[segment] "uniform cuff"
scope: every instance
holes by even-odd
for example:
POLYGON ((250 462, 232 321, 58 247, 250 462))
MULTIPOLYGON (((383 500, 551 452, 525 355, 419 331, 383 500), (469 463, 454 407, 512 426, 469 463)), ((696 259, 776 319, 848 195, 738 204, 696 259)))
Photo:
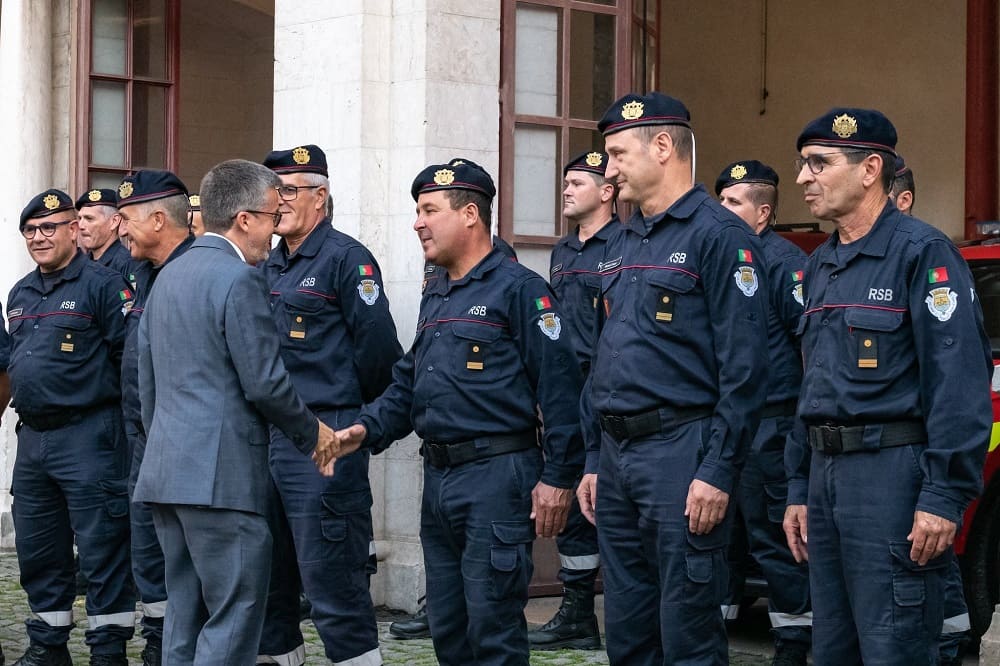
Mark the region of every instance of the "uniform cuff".
POLYGON ((808 498, 808 479, 790 479, 788 483, 788 489, 786 505, 806 505, 808 498))
POLYGON ((579 477, 579 470, 571 467, 562 466, 547 462, 544 465, 540 480, 547 485, 558 488, 567 489, 573 489, 579 477))
POLYGON ((925 487, 920 492, 915 509, 941 517, 960 525, 966 502, 940 493, 925 487))
POLYGON ((586 460, 584 474, 596 474, 598 473, 600 457, 600 450, 595 451, 587 451, 586 456, 586 460))
POLYGON ((734 474, 728 466, 722 465, 711 461, 705 460, 701 464, 695 474, 695 479, 702 481, 726 493, 731 495, 734 482, 734 474))

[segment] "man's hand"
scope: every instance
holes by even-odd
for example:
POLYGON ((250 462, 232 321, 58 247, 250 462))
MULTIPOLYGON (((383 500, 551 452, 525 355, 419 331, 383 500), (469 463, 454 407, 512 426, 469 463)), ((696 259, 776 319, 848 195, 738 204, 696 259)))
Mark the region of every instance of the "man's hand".
POLYGON ((707 534, 723 520, 728 503, 729 495, 721 490, 705 482, 695 479, 689 486, 684 515, 689 519, 689 530, 695 534, 707 534))
POLYGON ((333 461, 339 448, 340 444, 335 432, 325 424, 317 419, 318 423, 318 434, 317 443, 311 457, 315 464, 324 476, 333 476, 333 461))
POLYGON ((538 536, 547 537, 553 537, 559 534, 564 528, 573 496, 573 490, 553 487, 539 481, 532 491, 532 510, 530 516, 535 522, 535 528, 538 536))
POLYGON ((580 508, 582 513, 587 520, 596 526, 597 479, 597 474, 585 474, 578 486, 577 491, 577 496, 580 508))
POLYGON ((912 560, 922 566, 927 564, 929 560, 940 555, 953 543, 957 528, 955 523, 939 516, 918 510, 914 514, 914 522, 910 533, 906 539, 912 543, 910 556, 912 560))
POLYGON ((783 527, 790 550, 796 562, 801 563, 808 560, 807 545, 807 505, 787 505, 783 521, 783 527))

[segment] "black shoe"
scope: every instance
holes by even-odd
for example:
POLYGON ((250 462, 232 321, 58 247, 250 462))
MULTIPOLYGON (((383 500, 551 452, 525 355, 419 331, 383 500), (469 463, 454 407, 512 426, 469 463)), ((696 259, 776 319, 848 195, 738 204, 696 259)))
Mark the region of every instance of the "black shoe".
POLYGON ((161 655, 162 647, 160 641, 147 639, 146 644, 141 654, 142 662, 142 666, 161 666, 161 655))
POLYGON ((390 623, 388 630, 390 635, 401 640, 428 638, 431 637, 428 618, 425 603, 423 603, 425 598, 423 597, 418 600, 421 604, 417 612, 408 619, 390 623))
POLYGON ((25 653, 15 662, 13 666, 72 666, 72 660, 66 644, 58 646, 47 646, 36 643, 31 643, 25 653))
POLYGON ((128 666, 127 658, 125 654, 100 654, 94 655, 92 654, 89 661, 90 666, 128 666))
POLYGON ((782 642, 776 646, 775 654, 772 662, 772 666, 806 666, 807 660, 808 646, 802 643, 792 642, 782 642))
POLYGON ((596 616, 594 612, 594 594, 593 587, 585 588, 564 588, 564 595, 559 609, 554 617, 542 627, 528 632, 528 637, 531 649, 540 650, 551 650, 567 648, 573 649, 594 650, 601 648, 601 640, 596 616))

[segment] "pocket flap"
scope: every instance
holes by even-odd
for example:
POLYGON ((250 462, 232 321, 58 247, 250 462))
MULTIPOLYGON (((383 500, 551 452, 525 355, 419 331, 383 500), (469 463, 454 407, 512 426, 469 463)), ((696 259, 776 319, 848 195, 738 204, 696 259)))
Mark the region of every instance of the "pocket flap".
POLYGON ((354 491, 322 493, 321 500, 324 507, 332 513, 338 515, 345 515, 363 512, 369 510, 372 505, 372 496, 370 490, 364 489, 354 491))
POLYGON ((91 319, 88 317, 69 315, 57 316, 52 318, 53 325, 59 328, 75 330, 83 330, 91 327, 91 319))
POLYGON ((903 569, 917 572, 943 568, 949 564, 951 553, 947 550, 939 556, 931 559, 923 566, 912 560, 910 556, 912 545, 909 541, 890 541, 889 545, 890 553, 893 558, 903 569))
POLYGON ((884 332, 893 331, 899 328, 903 321, 903 313, 886 310, 881 310, 866 308, 848 308, 845 314, 845 323, 850 327, 884 332))
POLYGON ((648 283, 654 286, 664 288, 677 293, 686 293, 694 289, 697 282, 695 277, 687 273, 676 270, 656 270, 648 272, 647 279, 648 283))
POLYGON ((510 545, 528 543, 534 540, 534 531, 533 524, 529 521, 495 521, 492 524, 494 534, 499 542, 510 545))
POLYGON ((730 522, 724 521, 706 534, 696 534, 688 530, 687 533, 687 541, 695 550, 702 551, 716 550, 725 547, 727 543, 727 531, 730 522))
POLYGON ((498 326, 485 323, 465 322, 455 322, 452 326, 452 330, 454 335, 460 338, 487 343, 496 342, 502 334, 502 328, 498 326))
POLYGON ((310 295, 299 292, 284 293, 282 297, 286 308, 293 311, 310 313, 319 312, 324 306, 326 300, 318 296, 310 295))

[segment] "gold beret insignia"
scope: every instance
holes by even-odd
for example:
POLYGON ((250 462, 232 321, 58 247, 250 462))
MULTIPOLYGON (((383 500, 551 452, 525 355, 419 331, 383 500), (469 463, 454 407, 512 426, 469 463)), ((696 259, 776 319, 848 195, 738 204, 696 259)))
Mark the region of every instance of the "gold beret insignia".
POLYGON ((434 179, 435 184, 442 186, 451 185, 454 181, 455 175, 453 171, 449 169, 442 169, 435 172, 434 179))
POLYGON ((120 198, 126 198, 132 195, 133 191, 133 185, 131 181, 126 181, 121 183, 118 189, 118 194, 120 198))
POLYGON ((593 167, 599 167, 602 163, 602 155, 597 152, 592 152, 587 155, 585 160, 587 165, 593 167))
POLYGON ((309 152, 306 148, 302 147, 297 147, 292 151, 292 155, 293 161, 297 164, 301 165, 308 164, 310 160, 310 156, 309 152))
POLYGON ((638 119, 643 115, 644 109, 644 103, 634 100, 627 103, 623 106, 621 113, 623 119, 630 120, 638 119))
POLYGON ((747 175, 747 170, 745 166, 741 164, 736 164, 730 171, 730 176, 732 179, 739 180, 743 178, 747 175))
POLYGON ((53 194, 49 194, 43 198, 43 204, 47 210, 53 210, 59 206, 59 200, 57 196, 53 194))
POLYGON ((200 207, 200 195, 189 195, 189 202, 190 206, 196 207, 200 207))
POLYGON ((95 189, 88 192, 88 197, 89 201, 94 202, 100 201, 101 197, 101 192, 95 189))
POLYGON ((858 132, 858 126, 855 118, 846 114, 843 114, 834 118, 831 130, 841 138, 846 139, 852 136, 858 132))

